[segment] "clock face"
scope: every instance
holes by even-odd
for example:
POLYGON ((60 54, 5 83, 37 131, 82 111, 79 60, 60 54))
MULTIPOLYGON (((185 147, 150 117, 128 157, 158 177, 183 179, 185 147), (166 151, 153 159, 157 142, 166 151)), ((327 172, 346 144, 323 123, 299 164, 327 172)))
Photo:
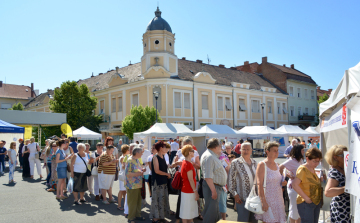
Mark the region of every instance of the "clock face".
POLYGON ((159 40, 155 40, 155 44, 159 44, 159 40))

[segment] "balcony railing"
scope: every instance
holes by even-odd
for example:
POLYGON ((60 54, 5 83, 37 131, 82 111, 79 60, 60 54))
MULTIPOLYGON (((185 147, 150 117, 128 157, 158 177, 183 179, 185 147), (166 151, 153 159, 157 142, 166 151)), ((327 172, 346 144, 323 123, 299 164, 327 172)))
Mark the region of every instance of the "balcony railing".
POLYGON ((299 115, 298 118, 298 120, 307 121, 314 121, 315 120, 315 116, 307 115, 299 115))

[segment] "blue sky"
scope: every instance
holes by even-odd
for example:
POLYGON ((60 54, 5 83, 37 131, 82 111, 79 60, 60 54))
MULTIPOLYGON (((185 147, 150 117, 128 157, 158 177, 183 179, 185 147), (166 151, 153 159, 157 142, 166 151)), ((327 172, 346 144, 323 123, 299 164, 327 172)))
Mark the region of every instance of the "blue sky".
POLYGON ((227 67, 242 65, 244 61, 261 62, 262 56, 267 56, 269 62, 288 65, 295 64, 295 68, 311 76, 323 89, 336 88, 345 70, 360 62, 359 28, 360 14, 360 1, 350 0, 346 1, 324 0, 309 1, 305 0, 298 1, 268 0, 204 1, 198 0, 194 1, 134 0, 129 1, 111 0, 97 1, 93 0, 83 1, 50 1, 46 0, 28 1, 0 1, 0 19, 1 23, 0 40, 0 80, 10 84, 30 85, 32 81, 40 93, 58 86, 64 81, 89 78, 94 71, 94 75, 118 67, 127 66, 130 61, 134 63, 139 62, 142 55, 142 37, 148 23, 153 18, 158 1, 163 18, 169 23, 176 37, 175 52, 178 58, 185 57, 189 60, 201 59, 205 62, 208 54, 213 65, 223 64, 227 67))

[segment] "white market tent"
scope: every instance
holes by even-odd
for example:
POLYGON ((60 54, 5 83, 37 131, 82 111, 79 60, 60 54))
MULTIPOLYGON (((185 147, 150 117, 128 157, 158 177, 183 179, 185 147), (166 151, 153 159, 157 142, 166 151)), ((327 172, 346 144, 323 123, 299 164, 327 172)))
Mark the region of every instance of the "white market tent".
POLYGON ((299 136, 306 137, 311 135, 313 135, 308 132, 302 129, 298 126, 292 125, 284 125, 280 127, 275 130, 281 132, 288 134, 290 136, 299 136))
POLYGON ((320 136, 320 134, 317 130, 316 131, 317 127, 310 127, 312 126, 308 127, 308 128, 304 130, 306 131, 312 134, 312 135, 316 135, 320 136))
POLYGON ((206 125, 201 128, 195 131, 194 132, 194 133, 198 133, 205 136, 205 138, 202 142, 198 141, 201 138, 197 138, 194 142, 195 146, 198 145, 202 148, 206 148, 206 141, 211 138, 225 139, 223 140, 228 141, 234 142, 232 143, 236 146, 238 140, 242 138, 242 139, 246 139, 247 135, 243 133, 239 133, 233 129, 226 125, 206 125))
MULTIPOLYGON (((359 202, 355 202, 355 196, 360 197, 360 192, 358 189, 358 178, 359 178, 357 169, 358 161, 360 161, 360 152, 358 148, 360 145, 359 136, 360 104, 360 63, 346 71, 339 84, 335 90, 333 90, 328 100, 320 104, 319 108, 320 112, 320 118, 321 136, 320 134, 321 143, 320 143, 323 154, 333 145, 343 145, 347 147, 350 155, 347 157, 346 178, 345 191, 351 194, 351 213, 354 217, 354 222, 360 222, 360 207, 359 202)), ((328 169, 329 167, 327 163, 323 161, 323 168, 328 169)), ((329 208, 326 201, 327 211, 329 208)))
POLYGON ((279 157, 283 157, 283 154, 287 146, 288 140, 288 134, 274 130, 267 126, 247 126, 238 131, 238 132, 247 134, 247 137, 251 139, 266 139, 272 141, 274 140, 280 143, 279 152, 279 157))
POLYGON ((143 132, 134 133, 134 141, 143 141, 146 148, 150 148, 150 147, 152 140, 167 140, 170 138, 174 138, 187 136, 191 136, 194 140, 194 144, 198 149, 199 154, 202 154, 201 149, 202 149, 202 145, 201 141, 205 141, 205 134, 200 133, 196 133, 184 125, 183 124, 163 123, 156 123, 149 129, 143 132))
POLYGON ((94 132, 90 130, 83 126, 78 129, 73 131, 73 136, 80 140, 100 140, 102 139, 102 135, 99 133, 94 132))

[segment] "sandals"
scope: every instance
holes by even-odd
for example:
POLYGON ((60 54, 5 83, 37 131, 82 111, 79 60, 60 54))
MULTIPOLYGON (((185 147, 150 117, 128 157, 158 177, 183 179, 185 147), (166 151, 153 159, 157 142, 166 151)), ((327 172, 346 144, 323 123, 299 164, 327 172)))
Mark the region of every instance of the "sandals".
POLYGON ((111 203, 115 203, 117 202, 113 199, 112 199, 107 202, 111 203))
POLYGON ((62 199, 67 199, 69 197, 63 196, 59 197, 62 199))
POLYGON ((85 199, 81 200, 80 198, 80 202, 83 203, 87 202, 85 199))
POLYGON ((118 210, 123 211, 125 209, 122 207, 117 207, 118 210))
POLYGON ((77 205, 81 205, 82 203, 77 200, 78 201, 74 201, 74 204, 77 205))
POLYGON ((105 201, 103 200, 102 202, 107 205, 110 204, 106 199, 105 201))
POLYGON ((201 214, 197 217, 199 220, 203 220, 203 218, 201 214))
POLYGON ((57 200, 61 200, 61 197, 56 197, 57 200))

